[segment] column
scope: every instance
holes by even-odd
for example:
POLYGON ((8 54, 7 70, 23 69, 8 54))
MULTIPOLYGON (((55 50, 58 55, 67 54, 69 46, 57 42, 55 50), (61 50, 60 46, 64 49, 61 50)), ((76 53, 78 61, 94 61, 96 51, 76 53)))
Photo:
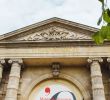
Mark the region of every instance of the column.
POLYGON ((4 59, 0 59, 0 82, 1 82, 3 70, 3 66, 4 68, 3 64, 5 64, 5 60, 4 59))
POLYGON ((23 63, 22 59, 11 59, 7 62, 11 64, 11 69, 9 77, 9 79, 7 87, 6 95, 5 100, 17 100, 18 89, 19 87, 20 76, 21 68, 21 64, 23 63))
MULTIPOLYGON (((108 63, 109 70, 109 74, 110 72, 110 56, 108 59, 107 57, 107 61, 109 64, 108 63)), ((109 75, 109 81, 108 79, 109 85, 109 97, 107 98, 110 98, 110 73, 109 75)))
POLYGON ((102 75, 100 66, 99 62, 103 62, 103 59, 101 58, 90 58, 89 57, 88 62, 92 64, 90 64, 91 76, 92 89, 93 95, 93 100, 107 100, 105 98, 104 87, 102 79, 102 75))

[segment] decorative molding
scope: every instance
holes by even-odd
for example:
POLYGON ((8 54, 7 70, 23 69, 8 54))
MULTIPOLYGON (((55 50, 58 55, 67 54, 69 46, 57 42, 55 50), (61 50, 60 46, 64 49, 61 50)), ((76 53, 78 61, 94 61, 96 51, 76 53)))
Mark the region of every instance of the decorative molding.
POLYGON ((103 59, 100 57, 91 57, 87 59, 88 63, 92 63, 94 61, 103 62, 103 59))
POLYGON ((18 58, 12 58, 8 60, 8 64, 9 63, 11 64, 15 62, 16 63, 23 64, 23 60, 18 58))
POLYGON ((58 77, 60 73, 60 64, 58 63, 53 63, 52 66, 52 73, 54 77, 58 77))
POLYGON ((0 59, 0 64, 5 64, 5 60, 4 59, 0 59))
POLYGON ((107 59, 107 63, 108 61, 110 64, 110 57, 108 57, 107 59))
POLYGON ((50 41, 55 40, 53 41, 58 40, 87 40, 92 38, 90 36, 86 34, 82 34, 77 32, 75 32, 62 28, 54 26, 52 27, 51 27, 45 30, 31 34, 27 36, 23 37, 22 37, 16 40, 27 41, 50 41))

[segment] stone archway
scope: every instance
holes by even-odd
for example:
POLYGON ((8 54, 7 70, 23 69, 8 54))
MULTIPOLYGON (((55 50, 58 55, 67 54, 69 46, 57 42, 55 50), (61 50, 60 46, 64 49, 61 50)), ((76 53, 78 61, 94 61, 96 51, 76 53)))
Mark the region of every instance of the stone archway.
MULTIPOLYGON (((68 75, 64 74, 60 74, 59 78, 57 79, 62 80, 64 80, 66 82, 67 81, 73 84, 79 91, 83 97, 84 100, 91 100, 90 94, 88 92, 80 82, 74 78, 68 75)), ((28 87, 24 95, 23 96, 23 100, 29 100, 29 97, 33 90, 36 86, 36 85, 40 85, 39 84, 48 80, 52 80, 53 78, 54 77, 50 74, 46 74, 40 77, 38 78, 40 79, 36 79, 30 84, 29 89, 28 87)))

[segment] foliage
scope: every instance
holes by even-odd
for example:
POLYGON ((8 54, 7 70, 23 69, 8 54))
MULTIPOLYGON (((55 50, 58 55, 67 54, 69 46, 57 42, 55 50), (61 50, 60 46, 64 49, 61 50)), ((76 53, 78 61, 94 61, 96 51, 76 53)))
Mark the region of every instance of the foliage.
POLYGON ((94 41, 98 44, 103 44, 104 40, 110 40, 110 10, 107 6, 107 0, 99 0, 100 3, 101 1, 102 7, 102 14, 97 23, 99 26, 101 22, 106 23, 105 25, 103 24, 100 30, 97 32, 92 36, 94 41))

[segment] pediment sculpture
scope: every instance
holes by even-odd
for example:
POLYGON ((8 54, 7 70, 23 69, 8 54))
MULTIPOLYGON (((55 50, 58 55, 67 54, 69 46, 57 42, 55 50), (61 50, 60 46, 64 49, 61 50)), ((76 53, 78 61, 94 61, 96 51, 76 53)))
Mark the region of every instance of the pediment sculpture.
POLYGON ((28 41, 40 41, 44 40, 42 41, 56 40, 76 40, 80 39, 78 40, 87 39, 91 39, 91 37, 89 35, 85 34, 83 34, 75 32, 61 28, 57 27, 52 27, 48 29, 43 31, 34 33, 27 36, 23 37, 17 40, 28 41))

